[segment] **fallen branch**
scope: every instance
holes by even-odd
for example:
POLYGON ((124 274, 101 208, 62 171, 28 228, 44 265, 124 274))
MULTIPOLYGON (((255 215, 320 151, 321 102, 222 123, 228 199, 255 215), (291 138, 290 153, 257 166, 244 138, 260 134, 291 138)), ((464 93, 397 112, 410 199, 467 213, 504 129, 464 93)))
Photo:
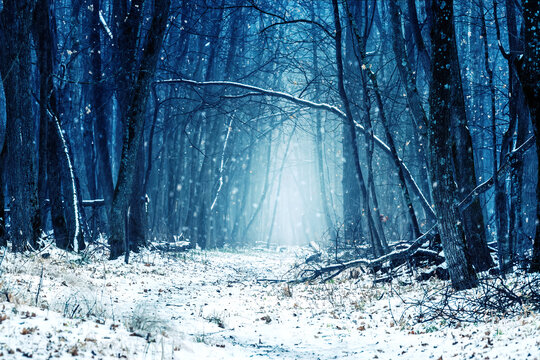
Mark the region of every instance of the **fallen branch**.
POLYGON ((380 266, 387 262, 391 262, 396 265, 400 265, 407 260, 419 250, 421 246, 435 237, 436 231, 435 233, 436 226, 433 226, 430 230, 418 238, 409 246, 405 249, 401 250, 395 250, 383 256, 372 260, 366 259, 357 259, 347 262, 334 264, 318 268, 307 269, 303 271, 302 278, 295 280, 289 282, 294 283, 299 283, 313 280, 327 273, 337 272, 328 278, 333 278, 345 270, 353 267, 362 266, 368 267, 372 269, 380 266))
POLYGON ((413 255, 416 256, 423 256, 432 260, 437 264, 444 262, 444 257, 438 254, 438 252, 432 250, 420 248, 421 249, 417 249, 413 255))
POLYGON ((43 262, 41 265, 41 269, 40 278, 36 295, 35 300, 35 305, 38 306, 39 297, 42 286, 43 280, 44 269, 43 262))
POLYGON ((408 300, 402 299, 406 307, 405 311, 414 316, 415 320, 420 323, 436 320, 445 320, 456 323, 461 322, 477 323, 478 322, 489 321, 497 317, 504 317, 519 316, 540 309, 540 276, 524 274, 517 276, 509 281, 498 277, 491 277, 480 279, 478 288, 457 292, 452 289, 450 285, 446 283, 426 290, 423 297, 408 300), (413 310, 413 315, 408 311, 413 310))
POLYGON ((261 279, 257 279, 256 282, 261 282, 274 283, 278 283, 287 282, 287 280, 281 279, 276 279, 260 278, 261 279))

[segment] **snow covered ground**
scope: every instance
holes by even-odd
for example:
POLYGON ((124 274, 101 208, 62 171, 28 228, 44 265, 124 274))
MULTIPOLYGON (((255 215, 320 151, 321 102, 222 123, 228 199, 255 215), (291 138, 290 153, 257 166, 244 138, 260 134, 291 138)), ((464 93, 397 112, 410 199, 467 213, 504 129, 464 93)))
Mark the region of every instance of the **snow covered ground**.
POLYGON ((421 291, 420 285, 379 284, 374 286, 371 278, 349 279, 349 273, 326 283, 290 285, 256 280, 283 278, 297 259, 300 249, 277 252, 257 250, 235 252, 215 251, 161 254, 147 251, 133 256, 128 266, 121 261, 105 261, 105 256, 94 248, 84 256, 65 253, 49 247, 37 255, 16 255, 8 252, 0 266, 0 358, 35 359, 63 358, 98 359, 118 358, 139 359, 479 359, 540 359, 540 319, 538 314, 528 314, 512 319, 495 319, 487 323, 449 325, 440 321, 416 325, 408 315, 403 304, 389 288, 398 289, 401 295, 414 296, 421 291))

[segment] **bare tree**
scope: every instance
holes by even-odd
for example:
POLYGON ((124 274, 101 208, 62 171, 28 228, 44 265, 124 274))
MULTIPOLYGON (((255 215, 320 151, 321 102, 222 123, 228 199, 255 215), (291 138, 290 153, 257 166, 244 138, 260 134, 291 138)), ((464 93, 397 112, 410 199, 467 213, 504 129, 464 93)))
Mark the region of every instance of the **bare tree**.
POLYGON ((32 91, 31 76, 32 72, 31 59, 31 32, 32 16, 36 2, 32 0, 9 0, 3 2, 3 8, 0 14, 0 40, 3 44, 0 58, 0 68, 4 89, 11 89, 5 92, 6 102, 6 124, 5 147, 6 151, 5 168, 10 169, 8 173, 4 171, 4 178, 8 188, 11 223, 10 237, 14 251, 23 251, 30 247, 37 247, 41 230, 36 177, 35 125, 33 120, 32 91))
MULTIPOLYGON (((122 155, 118 178, 113 198, 110 221, 111 229, 111 234, 109 241, 111 248, 110 259, 116 259, 124 252, 128 253, 130 244, 126 244, 125 219, 129 199, 131 195, 135 172, 136 161, 142 134, 145 111, 151 83, 155 70, 164 36, 170 7, 170 0, 155 0, 153 8, 154 12, 151 25, 144 43, 144 48, 139 68, 137 72, 137 77, 129 103, 126 114, 122 155)), ((133 2, 133 6, 138 5, 133 2)))
POLYGON ((447 155, 452 152, 452 137, 448 130, 452 125, 452 111, 450 107, 454 93, 451 89, 453 77, 451 69, 452 57, 456 55, 452 50, 455 41, 453 17, 453 1, 433 1, 432 10, 438 20, 431 31, 432 66, 429 102, 431 111, 428 125, 429 153, 429 158, 431 178, 434 183, 433 188, 433 196, 439 224, 439 229, 451 280, 454 288, 458 290, 475 287, 477 283, 476 274, 467 253, 467 242, 457 205, 458 189, 456 185, 452 161, 447 155))

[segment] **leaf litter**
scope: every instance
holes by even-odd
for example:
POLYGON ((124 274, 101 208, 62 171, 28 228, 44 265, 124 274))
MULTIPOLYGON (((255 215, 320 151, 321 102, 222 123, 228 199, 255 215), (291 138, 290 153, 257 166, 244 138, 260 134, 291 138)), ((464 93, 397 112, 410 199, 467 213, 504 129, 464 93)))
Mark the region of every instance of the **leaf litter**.
POLYGON ((390 283, 374 284, 372 277, 364 274, 343 274, 329 281, 295 284, 278 281, 257 281, 261 279, 287 280, 303 249, 296 248, 278 252, 260 249, 233 251, 192 251, 180 253, 167 253, 145 250, 133 256, 129 265, 120 260, 108 261, 98 248, 79 256, 48 247, 46 256, 8 253, 2 264, 0 283, 0 357, 23 359, 27 358, 100 359, 112 358, 143 359, 391 359, 398 357, 404 359, 540 359, 540 320, 536 312, 528 312, 508 318, 499 317, 476 323, 449 322, 441 318, 418 323, 415 311, 403 299, 421 298, 427 287, 440 287, 443 282, 435 279, 420 284, 395 280, 390 283))

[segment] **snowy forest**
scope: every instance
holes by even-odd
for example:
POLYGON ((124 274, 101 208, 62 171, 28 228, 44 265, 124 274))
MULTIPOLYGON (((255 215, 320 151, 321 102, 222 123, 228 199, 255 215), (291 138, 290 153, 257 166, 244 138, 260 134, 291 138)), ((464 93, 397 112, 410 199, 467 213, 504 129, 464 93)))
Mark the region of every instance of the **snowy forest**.
POLYGON ((538 169, 540 150, 540 2, 529 0, 0 0, 0 302, 0 357, 162 358, 239 359, 254 357, 295 359, 366 358, 446 358, 453 350, 458 358, 535 358, 540 355, 540 173, 538 169), (72 335, 57 335, 60 324, 69 324, 72 335))

